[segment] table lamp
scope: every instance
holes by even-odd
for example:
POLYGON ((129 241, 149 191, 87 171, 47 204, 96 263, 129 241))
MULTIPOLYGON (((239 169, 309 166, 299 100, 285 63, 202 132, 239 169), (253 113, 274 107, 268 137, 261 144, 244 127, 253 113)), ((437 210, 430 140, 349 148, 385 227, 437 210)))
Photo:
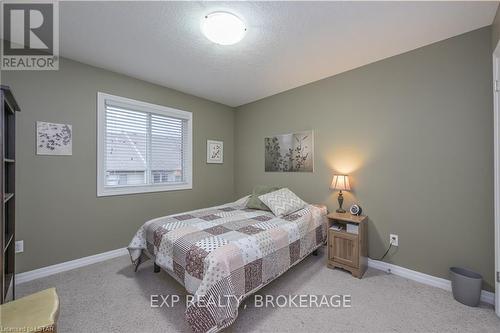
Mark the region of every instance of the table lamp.
POLYGON ((335 211, 338 213, 346 213, 346 211, 342 208, 343 200, 343 196, 342 191, 345 190, 351 190, 349 182, 349 179, 347 175, 337 175, 337 174, 333 176, 333 179, 331 184, 330 189, 334 190, 338 190, 340 191, 338 197, 339 208, 335 211))

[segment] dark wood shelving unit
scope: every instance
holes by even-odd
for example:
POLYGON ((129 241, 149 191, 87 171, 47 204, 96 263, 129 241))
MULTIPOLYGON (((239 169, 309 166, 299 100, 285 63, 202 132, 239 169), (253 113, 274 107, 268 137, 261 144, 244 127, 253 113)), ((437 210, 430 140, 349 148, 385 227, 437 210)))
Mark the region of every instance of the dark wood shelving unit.
POLYGON ((0 184, 2 191, 3 204, 0 204, 1 232, 0 240, 1 244, 2 252, 0 256, 0 276, 1 282, 0 305, 15 298, 15 115, 20 109, 9 87, 1 85, 0 102, 1 106, 0 115, 0 144, 1 156, 3 156, 3 163, 0 162, 0 184))
POLYGON ((11 199, 13 198, 14 194, 12 193, 5 193, 4 198, 4 203, 6 203, 11 199))
POLYGON ((15 234, 11 233, 7 235, 6 236, 6 240, 4 248, 4 252, 8 249, 14 237, 14 235, 15 234))

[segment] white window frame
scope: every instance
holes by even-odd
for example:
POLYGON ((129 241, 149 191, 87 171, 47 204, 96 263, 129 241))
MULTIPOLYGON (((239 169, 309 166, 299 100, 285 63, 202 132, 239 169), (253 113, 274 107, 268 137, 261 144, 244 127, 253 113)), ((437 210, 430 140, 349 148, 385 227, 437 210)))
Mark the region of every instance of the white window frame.
POLYGON ((135 100, 119 96, 112 95, 98 91, 97 96, 97 197, 120 195, 143 193, 192 189, 192 147, 193 143, 192 136, 192 113, 172 108, 135 100), (160 115, 186 119, 188 132, 186 137, 188 141, 186 145, 187 149, 185 157, 185 165, 184 173, 185 179, 182 183, 160 184, 137 185, 116 187, 105 187, 105 181, 106 127, 106 111, 105 104, 106 100, 111 100, 116 104, 131 108, 135 110, 158 114, 160 115))

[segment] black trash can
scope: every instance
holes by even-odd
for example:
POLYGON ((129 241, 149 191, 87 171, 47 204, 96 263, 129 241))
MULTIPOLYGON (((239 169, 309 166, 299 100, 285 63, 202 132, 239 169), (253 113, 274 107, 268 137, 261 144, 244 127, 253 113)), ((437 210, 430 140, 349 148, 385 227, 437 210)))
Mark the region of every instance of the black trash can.
POLYGON ((450 271, 450 275, 452 288, 453 297, 459 302, 468 306, 475 307, 479 305, 481 293, 482 281, 482 276, 479 274, 469 270, 463 268, 455 267, 451 267, 449 271, 450 271))

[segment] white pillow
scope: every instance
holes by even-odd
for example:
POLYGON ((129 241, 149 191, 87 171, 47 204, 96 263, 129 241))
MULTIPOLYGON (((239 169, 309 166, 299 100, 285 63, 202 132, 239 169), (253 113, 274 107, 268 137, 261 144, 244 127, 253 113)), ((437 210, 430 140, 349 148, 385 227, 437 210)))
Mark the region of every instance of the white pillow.
POLYGON ((287 188, 282 188, 282 189, 262 195, 258 197, 276 216, 284 216, 290 214, 299 210, 305 207, 308 204, 305 202, 287 188))

